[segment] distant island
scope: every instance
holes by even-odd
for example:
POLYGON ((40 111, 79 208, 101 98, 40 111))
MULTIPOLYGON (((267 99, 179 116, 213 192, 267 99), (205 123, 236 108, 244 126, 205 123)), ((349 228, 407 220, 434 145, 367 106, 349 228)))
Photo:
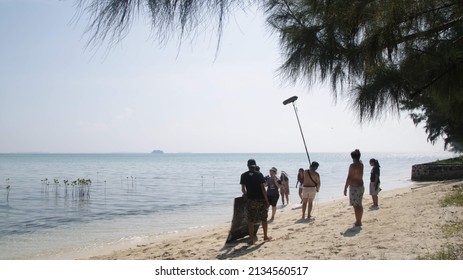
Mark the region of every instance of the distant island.
POLYGON ((150 153, 153 154, 163 154, 165 153, 161 150, 154 150, 150 153))

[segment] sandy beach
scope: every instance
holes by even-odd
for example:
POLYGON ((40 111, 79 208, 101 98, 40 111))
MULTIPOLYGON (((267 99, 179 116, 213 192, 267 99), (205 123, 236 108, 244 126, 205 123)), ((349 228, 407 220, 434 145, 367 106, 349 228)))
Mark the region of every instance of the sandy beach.
POLYGON ((367 193, 364 197, 364 214, 362 227, 354 227, 354 215, 352 207, 348 203, 348 198, 344 197, 331 201, 315 204, 313 214, 314 218, 310 220, 301 220, 301 208, 293 201, 297 199, 294 193, 290 199, 293 203, 285 207, 280 205, 274 221, 269 224, 269 234, 273 239, 269 242, 264 242, 261 228, 257 234, 258 240, 254 246, 248 246, 246 238, 225 246, 225 241, 228 235, 229 225, 224 225, 169 235, 124 249, 117 250, 109 254, 93 256, 89 259, 145 260, 152 259, 177 260, 212 260, 216 259, 253 260, 339 260, 404 260, 413 259, 437 252, 450 243, 461 242, 461 236, 446 236, 442 231, 442 225, 462 221, 463 208, 454 206, 442 207, 438 201, 456 186, 462 185, 463 181, 447 181, 432 183, 415 183, 406 188, 381 192, 379 198, 380 208, 375 210, 369 209, 371 198, 367 193))

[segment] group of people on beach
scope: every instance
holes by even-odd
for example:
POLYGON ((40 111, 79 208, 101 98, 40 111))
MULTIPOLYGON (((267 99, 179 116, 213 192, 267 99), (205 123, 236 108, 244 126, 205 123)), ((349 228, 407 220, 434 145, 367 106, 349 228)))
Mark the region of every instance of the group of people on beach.
MULTIPOLYGON (((289 202, 289 181, 288 176, 284 170, 278 178, 277 175, 277 168, 273 167, 269 170, 269 175, 264 177, 254 159, 249 159, 247 163, 248 171, 241 174, 240 183, 243 195, 246 199, 246 208, 248 220, 248 226, 250 239, 249 244, 254 244, 254 224, 261 222, 264 235, 264 241, 268 241, 272 239, 268 234, 268 222, 274 221, 277 202, 281 194, 283 205, 289 202), (271 217, 268 221, 268 209, 272 206, 271 217)), ((357 149, 351 152, 352 164, 350 164, 344 188, 344 194, 346 197, 349 189, 349 204, 353 206, 355 218, 355 226, 362 226, 363 207, 362 202, 365 190, 363 178, 364 166, 360 159, 361 155, 360 151, 357 149)), ((317 170, 319 166, 319 162, 313 161, 307 171, 300 167, 297 177, 297 184, 302 206, 302 219, 305 219, 307 214, 307 219, 311 219, 313 204, 316 194, 320 191, 321 181, 320 176, 317 170)), ((381 190, 380 185, 380 166, 378 160, 372 158, 369 163, 371 167, 369 191, 373 201, 371 208, 378 208, 378 195, 381 190)))

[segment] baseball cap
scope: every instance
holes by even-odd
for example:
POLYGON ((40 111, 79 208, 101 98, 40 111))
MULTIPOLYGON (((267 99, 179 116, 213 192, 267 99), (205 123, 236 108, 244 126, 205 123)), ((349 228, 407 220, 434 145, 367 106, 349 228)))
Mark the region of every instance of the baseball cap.
POLYGON ((255 167, 256 165, 256 161, 253 159, 249 159, 247 162, 247 166, 250 167, 255 167))

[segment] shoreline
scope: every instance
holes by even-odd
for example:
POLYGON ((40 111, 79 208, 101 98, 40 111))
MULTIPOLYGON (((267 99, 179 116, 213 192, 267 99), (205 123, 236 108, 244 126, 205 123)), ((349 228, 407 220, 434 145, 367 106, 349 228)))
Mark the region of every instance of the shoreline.
MULTIPOLYGON (((225 244, 230 224, 218 225, 150 238, 138 244, 126 244, 118 248, 103 248, 99 251, 87 252, 83 255, 73 258, 80 259, 103 260, 206 260, 222 259, 243 260, 298 260, 302 259, 317 260, 399 260, 414 259, 439 250, 451 241, 441 233, 441 226, 448 222, 449 210, 439 205, 439 199, 449 192, 454 185, 463 184, 463 180, 453 180, 453 181, 413 183, 407 187, 383 191, 379 197, 379 209, 373 210, 368 208, 371 204, 371 197, 366 190, 363 202, 364 208, 363 227, 353 227, 354 213, 347 196, 314 204, 313 217, 310 221, 300 219, 301 209, 293 204, 285 207, 279 207, 274 221, 269 224, 269 235, 273 237, 272 241, 264 243, 261 228, 257 234, 258 240, 254 246, 248 246, 246 238, 230 244, 225 244)), ((453 207, 450 214, 460 221, 463 217, 463 210, 459 207, 453 207)))

